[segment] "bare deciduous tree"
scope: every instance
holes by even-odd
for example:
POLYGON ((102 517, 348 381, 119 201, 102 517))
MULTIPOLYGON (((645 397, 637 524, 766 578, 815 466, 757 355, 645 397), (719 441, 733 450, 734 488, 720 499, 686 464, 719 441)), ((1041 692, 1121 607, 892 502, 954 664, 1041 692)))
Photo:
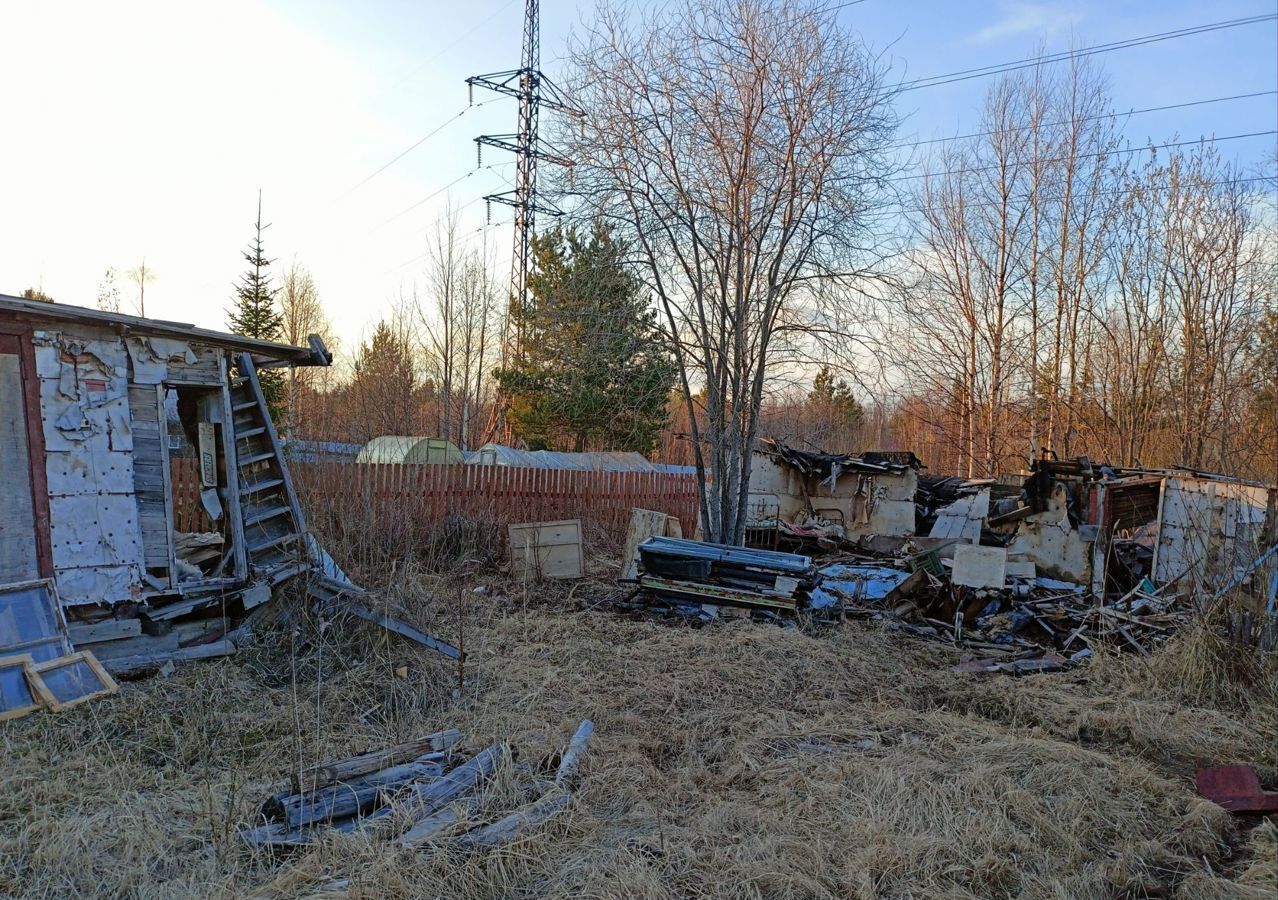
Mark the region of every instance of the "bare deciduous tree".
MULTIPOLYGON (((332 353, 338 349, 314 279, 307 267, 295 259, 283 273, 277 298, 282 322, 280 339, 292 345, 305 346, 311 334, 318 334, 332 353)), ((290 371, 289 384, 287 434, 293 439, 304 417, 298 408, 299 398, 304 389, 314 388, 316 380, 325 370, 309 367, 299 370, 294 366, 290 371)))
POLYGON ((425 297, 414 296, 415 315, 426 363, 434 377, 439 393, 438 433, 466 450, 478 439, 481 423, 479 412, 485 401, 487 371, 492 367, 498 290, 485 247, 466 246, 457 214, 450 208, 437 224, 430 240, 425 297))
MULTIPOLYGON (((1025 461, 1037 452, 1039 438, 1068 452, 1076 435, 1095 334, 1094 312, 1106 289, 1106 255, 1115 202, 1112 156, 1116 140, 1102 79, 1077 59, 1063 74, 1033 70, 1004 77, 989 90, 978 135, 946 147, 929 162, 920 199, 919 245, 914 261, 921 278, 902 294, 890 315, 902 312, 907 334, 890 344, 892 356, 915 390, 940 396, 955 394, 961 411, 961 454, 967 474, 993 475, 1009 460, 1025 461)), ((903 320, 887 320, 883 328, 898 331, 903 320)))
POLYGON ((584 112, 561 137, 574 164, 573 188, 585 217, 605 220, 635 252, 645 280, 659 306, 688 405, 695 463, 702 478, 702 525, 707 539, 739 543, 745 526, 751 459, 767 377, 782 353, 819 333, 838 310, 821 307, 834 281, 845 285, 880 262, 868 226, 876 216, 887 163, 883 153, 896 125, 881 62, 835 23, 834 12, 797 0, 688 0, 635 16, 605 5, 569 52, 573 74, 571 94, 584 112))
POLYGON ((129 270, 126 274, 127 278, 134 284, 137 290, 137 297, 135 305, 136 315, 146 317, 145 302, 145 290, 147 285, 156 279, 155 272, 147 264, 144 257, 140 265, 129 270))

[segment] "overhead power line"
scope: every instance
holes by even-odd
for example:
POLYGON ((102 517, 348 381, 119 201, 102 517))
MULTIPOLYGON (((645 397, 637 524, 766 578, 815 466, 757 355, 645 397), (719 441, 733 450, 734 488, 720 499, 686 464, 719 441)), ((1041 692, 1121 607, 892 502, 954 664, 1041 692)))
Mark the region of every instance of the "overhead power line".
POLYGON ((1220 21, 1103 44, 1067 51, 1061 51, 1030 58, 957 71, 906 82, 897 88, 901 92, 937 86, 1021 69, 1109 52, 1178 38, 1278 20, 1278 14, 1263 15, 1220 21))
MULTIPOLYGON (((485 232, 509 223, 509 220, 499 222, 489 222, 472 229, 468 230, 461 235, 458 246, 464 248, 472 245, 478 236, 485 232)), ((430 251, 417 254, 401 263, 390 267, 378 274, 385 275, 426 259, 430 256, 430 251)), ((493 263, 491 267, 493 271, 499 271, 505 266, 509 264, 509 258, 505 258, 501 263, 493 263)))
MULTIPOLYGON (((1196 139, 1152 145, 1123 148, 1093 153, 1079 154, 1073 157, 1061 157, 1037 160, 1040 163, 1062 162, 1071 159, 1083 159, 1127 153, 1136 153, 1156 149, 1169 149, 1200 144, 1213 144, 1233 140, 1278 135, 1278 130, 1272 130, 1196 139)), ((1002 166, 992 165, 982 167, 958 169, 932 173, 927 172, 885 179, 890 182, 897 182, 931 177, 936 178, 951 175, 956 175, 998 170, 1002 166)))
POLYGON ((428 202, 477 172, 487 169, 492 169, 498 166, 510 165, 512 163, 497 163, 486 166, 478 166, 464 173, 457 178, 388 218, 375 227, 373 231, 378 230, 428 202))
POLYGON ((366 177, 347 191, 348 194, 361 187, 402 159, 453 122, 465 115, 468 110, 480 107, 491 101, 483 102, 466 106, 443 122, 420 139, 398 154, 366 177))
POLYGON ((494 9, 485 17, 460 34, 448 37, 448 43, 437 52, 420 63, 389 86, 386 90, 392 90, 415 76, 426 69, 446 53, 460 46, 467 46, 463 40, 495 18, 516 2, 516 0, 505 0, 500 6, 494 9))
MULTIPOLYGON (((1154 112, 1165 111, 1237 100, 1278 95, 1278 90, 1269 90, 1207 99, 1083 117, 1072 120, 1056 122, 1037 126, 1044 129, 1059 127, 1077 123, 1125 117, 1154 112)), ((998 129, 948 137, 914 141, 888 146, 885 150, 909 149, 932 144, 955 142, 975 138, 1028 131, 1030 125, 1004 129, 998 129)))

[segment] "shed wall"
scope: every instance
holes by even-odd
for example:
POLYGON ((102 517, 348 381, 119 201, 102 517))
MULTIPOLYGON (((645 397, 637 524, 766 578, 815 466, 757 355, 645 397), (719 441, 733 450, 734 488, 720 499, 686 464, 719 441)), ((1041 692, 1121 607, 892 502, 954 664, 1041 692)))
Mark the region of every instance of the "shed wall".
POLYGON ((0 334, 0 424, 0 584, 32 580, 39 577, 39 561, 31 478, 29 439, 22 381, 21 361, 17 351, 17 337, 0 334))

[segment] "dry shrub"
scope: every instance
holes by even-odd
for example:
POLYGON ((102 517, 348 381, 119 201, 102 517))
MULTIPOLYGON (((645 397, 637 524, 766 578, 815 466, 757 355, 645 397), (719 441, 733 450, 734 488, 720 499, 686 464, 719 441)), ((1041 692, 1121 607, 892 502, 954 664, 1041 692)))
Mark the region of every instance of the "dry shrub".
POLYGON ((1234 643, 1226 636, 1229 621, 1238 604, 1231 602, 1218 602, 1175 635, 1162 651, 1151 659, 1145 681, 1164 694, 1193 704, 1243 708, 1255 705, 1273 707, 1278 705, 1278 654, 1260 652, 1254 647, 1234 643))
MULTIPOLYGON (((127 684, 120 695, 56 716, 40 714, 5 726, 0 747, 11 764, 0 797, 0 892, 23 897, 304 896, 335 878, 349 878, 349 897, 515 897, 970 898, 1259 897, 1276 864, 1273 828, 1241 836, 1234 818, 1196 795, 1186 761, 1195 758, 1266 765, 1274 745, 1273 722, 1257 708, 1186 704, 1117 669, 1015 679, 951 674, 954 653, 880 628, 852 622, 823 636, 738 622, 695 630, 503 601, 500 583, 478 596, 453 579, 415 575, 381 601, 435 622, 447 639, 454 605, 465 610, 468 687, 454 699, 452 668, 359 622, 318 623, 295 611, 256 647, 231 660, 181 667, 173 677, 127 684), (410 853, 364 838, 334 836, 289 858, 272 859, 241 848, 231 826, 250 820, 261 799, 295 767, 453 725, 464 731, 467 751, 509 739, 521 766, 550 762, 583 716, 598 725, 580 792, 569 813, 505 849, 461 854, 444 838, 436 848, 410 853)), ((487 822, 527 799, 513 766, 488 787, 466 824, 487 822)))
POLYGON ((303 492, 302 501, 307 511, 309 525, 331 556, 342 561, 349 574, 362 584, 380 584, 386 582, 386 569, 419 568, 427 572, 451 574, 484 572, 494 568, 501 556, 505 535, 491 508, 480 504, 463 515, 451 514, 438 519, 424 506, 388 504, 384 498, 357 493, 341 496, 308 496, 303 492))
POLYGON ((1233 879, 1211 870, 1190 873, 1179 886, 1175 895, 1178 900, 1271 900, 1278 895, 1278 830, 1272 821, 1267 821, 1252 830, 1248 838, 1244 856, 1249 860, 1243 871, 1233 879))

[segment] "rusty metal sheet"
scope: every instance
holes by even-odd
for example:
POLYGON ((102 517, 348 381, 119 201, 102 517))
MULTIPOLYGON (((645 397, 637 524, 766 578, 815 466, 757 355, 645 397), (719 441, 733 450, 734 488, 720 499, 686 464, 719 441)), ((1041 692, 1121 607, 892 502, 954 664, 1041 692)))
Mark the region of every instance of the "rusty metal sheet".
POLYGON ((1225 765, 1200 769, 1195 774, 1195 782, 1198 790, 1204 797, 1233 812, 1246 813, 1278 812, 1278 792, 1267 792, 1263 790, 1257 774, 1249 765, 1225 765))

